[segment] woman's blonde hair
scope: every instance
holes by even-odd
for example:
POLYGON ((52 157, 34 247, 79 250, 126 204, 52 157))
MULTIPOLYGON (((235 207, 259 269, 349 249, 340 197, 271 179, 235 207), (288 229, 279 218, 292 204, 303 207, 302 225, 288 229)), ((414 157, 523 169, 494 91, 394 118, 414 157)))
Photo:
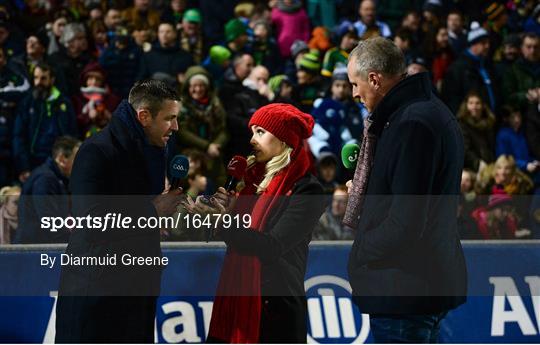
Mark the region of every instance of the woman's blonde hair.
POLYGON ((22 189, 18 186, 6 186, 0 189, 0 205, 4 204, 8 197, 16 195, 20 195, 22 189))
POLYGON ((502 165, 507 165, 511 167, 511 171, 513 176, 516 172, 516 168, 517 170, 515 159, 510 155, 505 155, 503 154, 498 157, 494 164, 494 168, 492 172, 492 177, 495 177, 496 172, 497 168, 501 166, 502 165))
MULTIPOLYGON (((286 145, 285 149, 278 155, 274 157, 266 163, 264 177, 261 183, 257 187, 257 194, 262 193, 268 186, 273 177, 279 173, 283 169, 288 166, 291 160, 291 154, 293 149, 287 145, 286 145)), ((248 167, 250 167, 256 163, 256 159, 254 155, 247 157, 248 167)))

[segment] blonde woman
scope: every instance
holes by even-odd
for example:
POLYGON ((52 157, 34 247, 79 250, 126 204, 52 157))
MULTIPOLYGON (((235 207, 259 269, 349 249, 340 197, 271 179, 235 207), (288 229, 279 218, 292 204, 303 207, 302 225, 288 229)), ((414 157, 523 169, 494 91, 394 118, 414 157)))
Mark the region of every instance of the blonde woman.
POLYGON ((309 243, 314 229, 325 207, 325 203, 316 195, 322 196, 322 186, 310 172, 311 164, 304 142, 311 134, 314 123, 313 118, 290 105, 277 103, 265 106, 256 111, 248 124, 253 134, 251 140, 254 154, 248 158, 248 165, 243 188, 238 199, 232 198, 222 188, 217 195, 228 205, 228 209, 221 207, 221 212, 251 214, 251 228, 222 229, 220 233, 227 244, 227 251, 215 299, 207 342, 244 343, 305 343, 307 331, 307 311, 304 282, 309 243))
POLYGON ((20 187, 16 186, 7 186, 0 189, 0 244, 9 244, 13 242, 15 232, 18 226, 18 202, 21 191, 20 187))
POLYGON ((514 158, 509 155, 501 155, 495 162, 484 169, 479 176, 477 187, 478 194, 488 195, 493 194, 494 189, 501 189, 509 195, 525 195, 531 192, 534 185, 531 179, 525 174, 518 169, 514 158))

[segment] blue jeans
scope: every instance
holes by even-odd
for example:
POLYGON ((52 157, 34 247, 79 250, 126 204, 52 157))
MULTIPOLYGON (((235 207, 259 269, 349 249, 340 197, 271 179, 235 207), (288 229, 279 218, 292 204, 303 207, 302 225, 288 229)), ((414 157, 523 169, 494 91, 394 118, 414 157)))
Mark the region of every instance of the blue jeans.
POLYGON ((440 329, 440 325, 447 313, 429 315, 370 315, 370 327, 375 343, 437 343, 440 329))

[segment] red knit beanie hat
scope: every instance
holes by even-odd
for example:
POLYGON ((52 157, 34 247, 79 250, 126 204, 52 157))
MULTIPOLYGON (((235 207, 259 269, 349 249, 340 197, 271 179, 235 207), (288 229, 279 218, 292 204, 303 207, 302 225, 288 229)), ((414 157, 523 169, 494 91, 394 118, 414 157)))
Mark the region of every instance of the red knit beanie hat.
POLYGON ((503 204, 510 204, 512 201, 512 197, 506 193, 503 189, 499 188, 495 185, 492 190, 492 195, 489 196, 487 208, 490 209, 503 204))
POLYGON ((304 139, 309 138, 312 134, 312 130, 314 126, 314 120, 312 116, 301 111, 295 107, 289 104, 275 103, 260 107, 252 116, 248 125, 250 129, 254 125, 259 126, 270 132, 279 139, 294 149, 298 148, 304 139))

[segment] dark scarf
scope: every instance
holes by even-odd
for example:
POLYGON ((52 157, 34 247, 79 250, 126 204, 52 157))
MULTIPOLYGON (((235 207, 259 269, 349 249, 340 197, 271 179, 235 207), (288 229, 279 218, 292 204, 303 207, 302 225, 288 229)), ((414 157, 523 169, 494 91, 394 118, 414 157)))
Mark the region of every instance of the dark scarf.
POLYGON ((361 213, 368 187, 369 178, 374 160, 375 152, 377 141, 388 122, 389 118, 397 109, 418 99, 427 97, 431 94, 432 88, 431 82, 428 73, 421 73, 402 80, 387 93, 364 123, 364 134, 355 172, 353 179, 346 211, 343 220, 343 224, 351 229, 356 230, 358 226, 361 213))
POLYGON ((128 128, 132 138, 141 144, 142 152, 150 181, 151 185, 150 191, 152 195, 158 195, 162 193, 164 189, 164 185, 166 168, 166 163, 165 159, 166 155, 166 149, 151 145, 150 144, 147 139, 142 126, 136 118, 135 110, 132 107, 126 100, 123 100, 114 113, 128 128))
POLYGON ((352 187, 349 195, 349 199, 346 212, 343 218, 343 224, 348 227, 355 229, 357 228, 368 185, 369 177, 373 163, 375 150, 378 137, 374 133, 370 132, 373 122, 370 115, 364 122, 364 129, 362 142, 354 176, 352 182, 352 187))

